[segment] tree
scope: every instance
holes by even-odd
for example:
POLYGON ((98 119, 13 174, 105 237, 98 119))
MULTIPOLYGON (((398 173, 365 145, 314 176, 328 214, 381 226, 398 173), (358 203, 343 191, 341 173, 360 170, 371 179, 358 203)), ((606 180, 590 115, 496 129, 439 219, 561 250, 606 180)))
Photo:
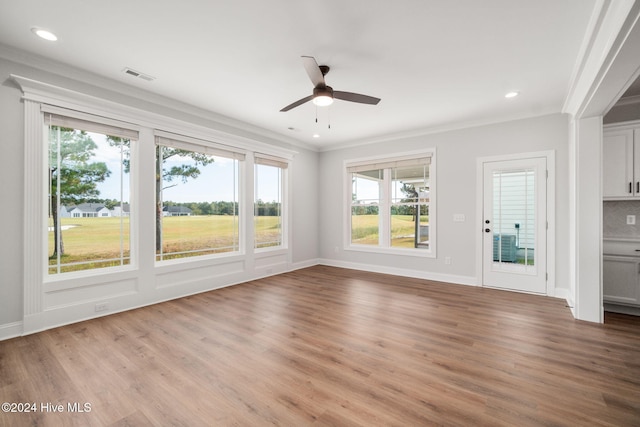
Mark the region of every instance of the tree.
MULTIPOLYGON (((156 148, 156 249, 158 252, 161 248, 162 236, 162 214, 163 204, 161 195, 163 190, 179 185, 178 180, 185 184, 189 179, 196 179, 201 173, 200 168, 214 162, 214 158, 208 155, 187 150, 180 149, 159 145, 156 148), (168 169, 165 167, 167 160, 173 157, 181 157, 192 164, 175 165, 168 169), (162 186, 169 183, 171 185, 162 186)), ((119 137, 107 136, 108 143, 113 146, 119 146, 121 143, 128 147, 130 146, 130 141, 119 137)), ((126 150, 126 155, 123 161, 126 174, 130 172, 130 160, 129 156, 130 150, 126 150)))
POLYGON ((189 178, 196 179, 201 173, 200 166, 206 166, 214 162, 214 158, 205 154, 158 145, 156 155, 156 250, 160 252, 162 241, 162 200, 161 195, 163 190, 178 185, 175 181, 179 179, 183 183, 187 182, 189 178), (183 164, 166 169, 165 165, 168 159, 174 157, 180 157, 191 160, 192 164, 183 164), (173 183, 173 184, 163 187, 163 183, 173 183))
POLYGON ((413 184, 409 184, 403 183, 401 190, 407 197, 401 201, 404 203, 409 203, 413 202, 417 204, 411 207, 405 206, 407 209, 406 215, 413 215, 414 222, 416 219, 419 196, 418 192, 413 184))
POLYGON ((110 174, 106 164, 102 162, 90 162, 98 147, 91 137, 84 131, 54 126, 50 128, 49 147, 49 174, 51 186, 50 195, 50 210, 54 226, 54 251, 52 256, 65 255, 59 216, 59 207, 63 205, 68 206, 85 202, 89 199, 96 198, 100 193, 97 188, 97 184, 104 181, 110 174))
MULTIPOLYGON (((213 157, 208 155, 187 150, 158 145, 156 148, 156 184, 155 188, 156 196, 156 251, 160 251, 162 243, 162 227, 163 205, 168 206, 173 202, 162 202, 162 191, 175 186, 179 185, 179 181, 186 183, 190 179, 194 179, 198 178, 201 172, 200 168, 209 165, 215 161, 213 157), (184 158, 186 163, 181 165, 175 165, 168 168, 166 166, 167 161, 174 157, 184 158)), ((130 141, 119 137, 107 136, 107 140, 111 146, 119 146, 121 143, 128 147, 130 146, 130 141)), ((130 172, 130 150, 127 150, 123 162, 126 174, 130 172)), ((202 206, 194 206, 191 210, 204 213, 207 209, 202 209, 202 206)))

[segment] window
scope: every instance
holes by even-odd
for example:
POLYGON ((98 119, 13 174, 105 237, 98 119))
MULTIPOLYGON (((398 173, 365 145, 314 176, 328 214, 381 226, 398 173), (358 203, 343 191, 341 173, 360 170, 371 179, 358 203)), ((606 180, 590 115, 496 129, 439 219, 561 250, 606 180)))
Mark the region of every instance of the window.
POLYGON ((129 218, 113 214, 115 207, 129 204, 130 190, 130 146, 137 138, 137 132, 100 123, 52 114, 45 114, 45 121, 48 152, 47 171, 48 182, 47 195, 48 275, 55 275, 69 272, 127 265, 131 263, 129 218))
POLYGON ((255 248, 278 247, 283 246, 283 190, 284 174, 288 165, 284 160, 256 154, 254 177, 255 181, 254 204, 254 220, 255 248))
POLYGON ((156 147, 156 261, 180 258, 235 252, 240 251, 239 200, 239 170, 245 155, 219 145, 181 136, 172 136, 163 132, 157 132, 156 147))
POLYGON ((493 260, 503 262, 515 262, 527 265, 535 265, 534 254, 536 235, 536 202, 535 195, 536 169, 524 168, 520 170, 497 170, 493 172, 493 232, 494 236, 493 251, 493 260))
POLYGON ((433 168, 432 161, 433 153, 422 154, 413 158, 402 158, 357 162, 347 164, 347 184, 350 189, 349 212, 349 247, 354 248, 418 249, 427 254, 433 250, 433 237, 434 227, 431 172, 433 168))

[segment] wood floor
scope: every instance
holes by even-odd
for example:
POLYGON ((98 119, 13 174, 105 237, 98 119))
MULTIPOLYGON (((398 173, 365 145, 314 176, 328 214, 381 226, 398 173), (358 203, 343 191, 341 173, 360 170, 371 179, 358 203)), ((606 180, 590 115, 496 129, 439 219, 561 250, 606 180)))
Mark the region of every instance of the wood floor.
POLYGON ((0 426, 40 425, 45 426, 228 426, 368 426, 493 425, 640 426, 640 318, 610 314, 603 326, 574 320, 562 300, 500 291, 319 266, 6 341, 0 342, 0 401, 36 404, 36 413, 0 413, 0 426))

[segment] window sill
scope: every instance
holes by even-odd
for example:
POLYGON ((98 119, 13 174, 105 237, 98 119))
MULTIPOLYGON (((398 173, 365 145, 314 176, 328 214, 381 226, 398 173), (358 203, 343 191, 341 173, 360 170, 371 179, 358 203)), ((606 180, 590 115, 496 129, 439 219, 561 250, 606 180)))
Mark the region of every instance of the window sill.
POLYGON ((415 249, 393 248, 389 248, 360 245, 348 245, 344 247, 344 251, 350 251, 385 254, 390 255, 409 256, 423 258, 435 258, 436 256, 435 252, 430 249, 415 249))
POLYGON ((233 252, 222 253, 170 259, 159 261, 155 260, 155 267, 157 271, 163 271, 163 269, 168 269, 170 270, 196 268, 204 266, 218 265, 245 259, 245 255, 243 252, 235 251, 233 252))
POLYGON ((261 253, 269 256, 276 254, 281 254, 279 253, 285 254, 288 252, 288 248, 281 246, 272 246, 274 247, 270 247, 258 248, 254 249, 254 253, 256 257, 260 257, 261 253))
POLYGON ((139 268, 135 265, 126 265, 128 266, 109 267, 97 269, 70 272, 53 275, 45 275, 43 282, 45 284, 47 292, 61 291, 61 290, 91 286, 103 283, 129 279, 137 274, 139 268))

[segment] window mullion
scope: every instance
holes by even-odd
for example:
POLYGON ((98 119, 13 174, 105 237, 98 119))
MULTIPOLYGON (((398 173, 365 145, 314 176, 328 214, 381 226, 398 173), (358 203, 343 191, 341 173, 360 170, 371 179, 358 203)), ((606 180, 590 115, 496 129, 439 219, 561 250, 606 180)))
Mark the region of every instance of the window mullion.
POLYGON ((390 213, 391 209, 391 199, 392 195, 391 186, 391 169, 383 169, 383 184, 381 188, 379 215, 380 221, 379 225, 380 229, 379 236, 379 246, 386 248, 390 247, 390 239, 391 217, 390 213))
POLYGON ((56 206, 55 208, 57 213, 56 217, 56 221, 54 224, 55 229, 58 230, 58 237, 55 242, 56 246, 56 270, 57 274, 61 274, 61 254, 62 250, 61 241, 62 241, 61 232, 60 208, 61 204, 61 183, 62 179, 61 172, 61 132, 60 127, 57 127, 56 132, 56 172, 57 176, 56 183, 56 206))

